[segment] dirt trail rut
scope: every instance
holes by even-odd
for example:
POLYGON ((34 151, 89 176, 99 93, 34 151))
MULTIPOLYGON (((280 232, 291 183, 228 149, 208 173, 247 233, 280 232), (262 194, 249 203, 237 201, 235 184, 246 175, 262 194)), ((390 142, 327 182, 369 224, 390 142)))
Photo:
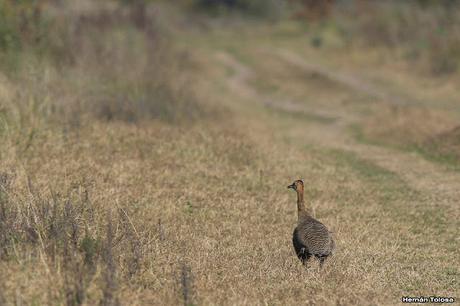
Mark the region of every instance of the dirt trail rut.
MULTIPOLYGON (((302 137, 306 143, 312 143, 326 147, 352 152, 365 159, 400 176, 410 187, 427 195, 439 205, 450 208, 451 212, 458 216, 460 211, 460 174, 429 161, 414 153, 404 152, 378 146, 359 143, 347 132, 346 127, 355 121, 353 114, 345 114, 339 111, 335 113, 323 111, 317 108, 313 109, 291 100, 275 100, 251 87, 249 82, 256 74, 252 69, 239 61, 228 53, 220 53, 216 56, 224 65, 233 70, 233 74, 228 78, 228 84, 232 90, 245 98, 262 105, 279 111, 297 113, 313 114, 335 118, 335 120, 329 124, 309 122, 308 129, 302 128, 294 132, 296 137, 302 137)), ((356 78, 346 74, 334 72, 316 64, 311 64, 299 56, 289 51, 282 51, 278 54, 287 62, 307 71, 317 73, 331 80, 346 86, 355 91, 400 104, 408 104, 406 100, 393 97, 370 84, 365 83, 356 78)))
POLYGON ((287 62, 311 73, 315 73, 321 76, 351 89, 355 91, 386 102, 397 105, 415 105, 415 102, 389 93, 375 85, 357 77, 355 75, 348 73, 335 71, 333 70, 314 63, 310 63, 300 56, 288 50, 278 50, 277 55, 287 62))

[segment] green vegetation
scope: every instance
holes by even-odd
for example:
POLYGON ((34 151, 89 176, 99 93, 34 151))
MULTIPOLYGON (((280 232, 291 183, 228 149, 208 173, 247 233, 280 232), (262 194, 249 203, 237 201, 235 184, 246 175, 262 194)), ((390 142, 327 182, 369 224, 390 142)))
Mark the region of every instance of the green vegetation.
POLYGON ((247 16, 258 17, 275 17, 279 15, 281 9, 283 9, 283 1, 275 0, 191 0, 189 4, 192 8, 204 11, 213 15, 225 15, 231 13, 242 13, 247 16))
MULTIPOLYGON (((396 59, 403 59, 412 64, 414 68, 419 67, 421 72, 439 75, 453 73, 458 69, 460 62, 460 21, 460 9, 456 1, 382 1, 378 2, 354 1, 340 1, 335 7, 330 5, 313 12, 328 12, 327 16, 312 26, 310 43, 315 47, 331 46, 337 48, 383 48, 396 59)), ((306 20, 317 20, 307 13, 306 20)), ((305 1, 314 3, 316 1, 305 1)))
MULTIPOLYGON (((74 11, 67 16, 56 16, 46 13, 53 8, 51 4, 39 6, 35 0, 29 4, 5 1, 3 13, 10 17, 2 21, 6 24, 1 40, 9 42, 3 46, 8 62, 13 55, 19 63, 7 72, 21 82, 27 85, 23 94, 34 96, 29 99, 17 101, 15 106, 28 110, 37 106, 50 121, 57 117, 64 118, 74 125, 85 124, 79 121, 86 115, 108 120, 118 119, 132 122, 143 119, 158 118, 170 121, 182 121, 183 117, 193 119, 201 114, 193 91, 188 89, 191 79, 181 72, 187 61, 182 51, 175 50, 170 41, 163 39, 154 17, 146 12, 138 13, 137 1, 134 5, 113 7, 103 2, 91 13, 86 12, 76 4, 66 3, 62 9, 74 11), (75 93, 72 97, 56 97, 63 86, 75 93), (36 78, 26 76, 29 74, 36 75, 36 78), (30 34, 28 27, 34 28, 30 34), (47 23, 47 27, 39 25, 47 23), (35 34, 34 39, 28 37, 35 34)), ((12 111, 7 103, 6 112, 12 111)), ((9 62, 2 66, 8 68, 9 62)))

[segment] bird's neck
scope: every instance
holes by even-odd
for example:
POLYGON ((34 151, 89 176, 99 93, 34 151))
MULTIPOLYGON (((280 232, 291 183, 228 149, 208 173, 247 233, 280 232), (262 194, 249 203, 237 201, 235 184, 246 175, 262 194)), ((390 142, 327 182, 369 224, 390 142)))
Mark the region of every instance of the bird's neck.
POLYGON ((302 190, 298 190, 297 193, 297 199, 298 217, 299 219, 303 216, 308 214, 305 207, 304 196, 304 191, 302 190))

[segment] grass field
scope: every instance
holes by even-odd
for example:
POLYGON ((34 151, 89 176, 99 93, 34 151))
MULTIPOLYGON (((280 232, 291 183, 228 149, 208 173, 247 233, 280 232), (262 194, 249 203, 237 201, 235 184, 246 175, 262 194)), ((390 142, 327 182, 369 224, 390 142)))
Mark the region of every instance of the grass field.
POLYGON ((415 72, 406 64, 383 56, 386 50, 363 47, 344 50, 311 45, 312 35, 301 22, 286 20, 275 22, 233 20, 193 22, 173 7, 161 6, 152 10, 158 18, 159 33, 95 14, 82 27, 91 35, 79 37, 77 56, 60 65, 27 57, 15 70, 2 72, 0 89, 0 305, 392 305, 400 303, 402 296, 460 296, 460 188, 458 124, 460 117, 458 72, 438 77, 415 72), (299 177, 305 181, 307 208, 332 231, 338 248, 321 271, 315 261, 306 269, 295 256, 291 240, 297 220, 295 198, 285 187, 299 177))

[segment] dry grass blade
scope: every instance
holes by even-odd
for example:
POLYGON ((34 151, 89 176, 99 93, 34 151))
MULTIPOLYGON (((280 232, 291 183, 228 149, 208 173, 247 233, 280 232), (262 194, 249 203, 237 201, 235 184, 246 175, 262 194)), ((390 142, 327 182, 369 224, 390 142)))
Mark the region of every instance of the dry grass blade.
POLYGON ((100 303, 101 306, 116 306, 120 305, 120 303, 117 294, 118 285, 117 282, 117 276, 116 265, 114 256, 113 251, 113 244, 114 234, 113 229, 111 212, 109 212, 107 219, 106 240, 104 241, 103 252, 103 260, 105 264, 105 268, 104 277, 105 286, 103 290, 103 296, 100 303))

